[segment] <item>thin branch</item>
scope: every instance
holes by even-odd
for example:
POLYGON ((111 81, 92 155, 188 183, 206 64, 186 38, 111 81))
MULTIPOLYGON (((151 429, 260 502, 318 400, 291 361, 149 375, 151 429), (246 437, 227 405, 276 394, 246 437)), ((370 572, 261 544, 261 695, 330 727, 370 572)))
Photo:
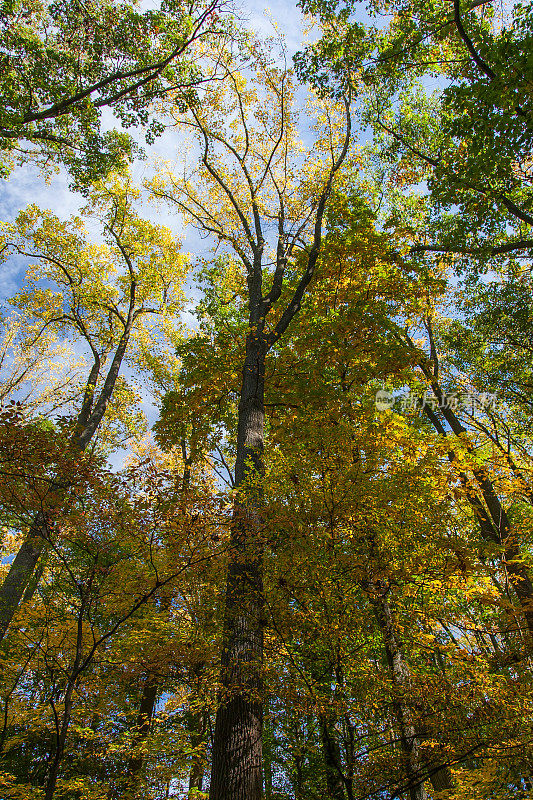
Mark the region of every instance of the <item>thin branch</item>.
POLYGON ((335 176, 341 167, 347 154, 351 136, 350 98, 344 97, 346 120, 346 128, 344 141, 341 152, 329 171, 328 178, 319 198, 315 218, 313 242, 308 255, 307 266, 290 301, 274 329, 267 336, 267 346, 271 347, 283 334, 291 321, 299 310, 303 296, 313 276, 320 252, 322 241, 322 235, 323 219, 327 202, 329 198, 335 176))

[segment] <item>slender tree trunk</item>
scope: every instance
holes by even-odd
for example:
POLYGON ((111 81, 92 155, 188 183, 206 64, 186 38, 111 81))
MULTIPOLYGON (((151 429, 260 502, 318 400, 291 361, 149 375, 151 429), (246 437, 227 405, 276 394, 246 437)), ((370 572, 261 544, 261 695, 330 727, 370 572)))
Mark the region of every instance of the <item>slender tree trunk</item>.
POLYGON ((339 744, 330 720, 326 714, 319 714, 318 718, 321 736, 322 749, 324 761, 328 796, 333 800, 345 800, 344 783, 341 770, 341 758, 339 744))
POLYGON ((48 773, 45 786, 44 800, 52 800, 54 795, 58 776, 65 749, 65 745, 71 719, 73 704, 73 696, 79 674, 79 668, 82 660, 83 640, 83 627, 85 611, 89 598, 89 593, 82 595, 80 608, 77 623, 76 653, 72 669, 68 677, 64 696, 63 711, 60 721, 53 708, 56 721, 56 749, 48 773))
MULTIPOLYGON (((186 724, 190 738, 191 747, 193 751, 189 774, 189 782, 188 786, 189 790, 202 790, 203 785, 206 761, 206 742, 207 730, 209 722, 209 710, 205 707, 200 706, 189 712, 186 717, 186 724)), ((201 662, 193 667, 193 673, 196 680, 194 684, 194 690, 198 696, 201 694, 202 685, 202 678, 206 667, 205 663, 201 662)))
POLYGON ((262 495, 264 420, 264 373, 266 349, 264 341, 250 332, 247 342, 239 407, 235 475, 235 483, 238 493, 234 508, 231 555, 228 572, 224 616, 224 637, 221 661, 221 688, 215 726, 210 792, 210 800, 259 800, 262 795, 262 710, 263 609, 262 554, 262 523, 260 512, 262 495))
POLYGON ((328 796, 332 800, 345 800, 345 778, 342 768, 341 754, 337 736, 334 728, 335 720, 335 715, 323 709, 333 698, 332 684, 333 680, 333 666, 322 660, 311 651, 309 655, 309 662, 308 669, 313 680, 320 688, 321 700, 317 718, 328 796))
POLYGON ((69 680, 64 701, 64 708, 61 721, 61 726, 57 740, 56 749, 52 762, 48 776, 45 789, 44 800, 52 800, 55 790, 60 767, 64 752, 66 739, 71 718, 73 703, 73 695, 75 683, 73 680, 69 680))
MULTIPOLYGON (((160 687, 158 677, 153 673, 149 673, 144 677, 141 699, 133 739, 133 753, 130 757, 124 778, 118 785, 110 789, 108 796, 109 800, 116 798, 126 798, 134 796, 140 784, 144 762, 144 755, 141 748, 149 733, 151 723, 157 702, 160 687)), ((181 507, 186 508, 186 493, 190 485, 191 467, 191 460, 187 457, 185 441, 181 441, 184 464, 181 482, 181 507)), ((168 611, 170 607, 170 598, 164 598, 163 603, 164 610, 168 611)))
POLYGON ((273 789, 273 782, 272 765, 274 746, 274 737, 272 723, 270 716, 268 715, 264 718, 263 729, 263 774, 264 796, 265 800, 271 800, 273 789))
POLYGON ((156 678, 149 674, 144 681, 140 705, 133 736, 132 749, 127 765, 125 773, 118 783, 110 788, 107 796, 109 800, 124 800, 135 797, 140 784, 144 759, 144 755, 141 751, 142 746, 149 733, 158 695, 158 683, 156 678))
POLYGON ((422 779, 422 773, 419 744, 414 723, 411 712, 405 697, 410 688, 410 674, 402 654, 397 638, 393 619, 390 607, 385 595, 380 587, 373 587, 369 595, 382 635, 395 694, 394 703, 394 709, 399 729, 401 746, 404 756, 405 776, 408 783, 410 800, 426 800, 427 797, 422 779))
MULTIPOLYGON (((345 755, 345 760, 346 764, 345 771, 345 787, 348 800, 353 800, 354 767, 356 760, 356 753, 354 731, 354 727, 350 719, 348 714, 345 714, 343 722, 343 747, 345 755)), ((338 668, 338 678, 343 686, 345 683, 342 673, 342 669, 338 668)))
POLYGON ((189 791, 195 789, 202 790, 203 784, 205 765, 205 742, 207 726, 207 712, 204 710, 200 710, 191 715, 191 719, 189 725, 189 730, 193 754, 189 777, 189 791))
MULTIPOLYGON (((94 391, 100 371, 100 357, 95 353, 95 361, 88 378, 81 408, 76 421, 76 427, 70 439, 70 446, 80 453, 84 452, 98 428, 111 398, 128 344, 134 317, 135 290, 133 290, 128 316, 124 332, 119 341, 101 391, 95 402, 94 391)), ((39 559, 49 539, 50 531, 46 511, 39 511, 0 588, 0 642, 2 641, 27 589, 39 559)), ((55 486, 56 497, 50 500, 48 512, 55 510, 67 491, 68 486, 55 486)))
MULTIPOLYGON (((478 521, 482 538, 488 541, 505 546, 503 557, 509 580, 515 592, 527 625, 530 636, 533 636, 533 586, 528 569, 522 560, 519 544, 513 533, 509 518, 497 495, 492 482, 483 470, 474 466, 472 471, 484 502, 470 486, 468 479, 464 473, 459 474, 466 492, 466 496, 478 521)), ((433 381, 432 388, 441 405, 443 414, 454 434, 459 437, 467 433, 460 421, 450 408, 446 407, 445 396, 439 384, 433 381)), ((446 437, 447 433, 437 416, 431 409, 424 405, 424 411, 439 434, 446 437)), ((455 462, 455 453, 451 448, 448 456, 451 463, 455 462)), ((467 444, 467 450, 472 456, 475 465, 475 454, 472 447, 467 444)))
POLYGON ((303 766, 303 762, 302 758, 300 754, 296 754, 294 757, 294 765, 295 775, 294 786, 295 796, 296 800, 304 800, 304 793, 305 789, 304 785, 303 766))
POLYGON ((157 680, 154 676, 148 675, 143 684, 143 690, 133 740, 132 752, 129 758, 123 782, 115 792, 114 796, 118 798, 134 798, 140 785, 144 760, 143 745, 148 736, 157 700, 159 686, 157 680))

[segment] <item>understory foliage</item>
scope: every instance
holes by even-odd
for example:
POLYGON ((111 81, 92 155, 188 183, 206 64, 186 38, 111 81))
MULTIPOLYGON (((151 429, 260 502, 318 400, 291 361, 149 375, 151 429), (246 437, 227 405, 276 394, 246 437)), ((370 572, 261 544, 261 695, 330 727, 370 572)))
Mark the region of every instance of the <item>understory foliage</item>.
POLYGON ((67 219, 32 204, 1 225, 0 254, 28 270, 0 318, 0 799, 17 800, 504 800, 533 797, 533 293, 532 270, 533 6, 434 0, 301 0, 314 34, 290 67, 280 39, 260 40, 225 3, 169 2, 142 13, 131 3, 17 3, 6 4, 0 35, 6 104, 0 112, 0 144, 6 177, 16 161, 65 165, 84 194, 84 208, 67 219), (100 112, 108 106, 132 134, 173 141, 178 163, 160 163, 138 187, 124 164, 136 151, 124 130, 101 132, 100 112), (192 232, 196 252, 186 253, 181 242, 192 232), (163 210, 173 229, 154 222, 163 210))

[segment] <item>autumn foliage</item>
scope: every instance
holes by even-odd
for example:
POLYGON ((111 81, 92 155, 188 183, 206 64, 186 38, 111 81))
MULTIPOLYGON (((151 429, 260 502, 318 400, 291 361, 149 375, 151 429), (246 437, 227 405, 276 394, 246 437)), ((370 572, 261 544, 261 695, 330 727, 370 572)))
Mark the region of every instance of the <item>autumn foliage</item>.
POLYGON ((2 309, 0 351, 0 799, 11 800, 504 800, 533 797, 533 521, 531 193, 533 8, 529 5, 398 0, 361 6, 356 0, 301 1, 314 32, 289 67, 281 37, 262 41, 227 3, 166 3, 143 13, 128 3, 9 4, 4 31, 6 106, 0 113, 3 174, 30 160, 46 171, 60 163, 83 193, 83 207, 68 219, 31 204, 1 225, 0 254, 5 263, 24 264, 25 277, 2 309), (146 167, 144 184, 137 186, 126 163, 140 151, 126 133, 141 133, 149 145, 161 134, 177 150, 178 163, 146 167), (115 114, 123 129, 101 132, 101 108, 115 114))

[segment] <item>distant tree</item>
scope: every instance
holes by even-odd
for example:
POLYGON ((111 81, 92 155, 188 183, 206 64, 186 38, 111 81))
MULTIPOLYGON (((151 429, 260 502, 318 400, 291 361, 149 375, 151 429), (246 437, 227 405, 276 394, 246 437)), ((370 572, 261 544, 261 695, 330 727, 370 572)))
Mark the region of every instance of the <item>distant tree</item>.
MULTIPOLYGON (((66 434, 73 449, 83 452, 92 440, 112 406, 113 397, 120 391, 125 399, 131 392, 119 378, 119 371, 133 346, 135 333, 146 316, 173 314, 183 306, 181 285, 186 272, 186 262, 169 230, 154 225, 140 218, 133 209, 136 193, 128 183, 114 180, 93 189, 85 215, 100 220, 106 242, 98 245, 89 242, 80 217, 63 223, 52 214, 32 207, 21 213, 14 224, 5 227, 6 251, 12 250, 36 260, 27 275, 27 282, 14 300, 17 307, 44 331, 54 331, 63 337, 84 345, 92 364, 84 386, 79 387, 77 414, 66 434)), ((0 632, 4 636, 44 547, 52 535, 47 504, 43 500, 43 507, 35 519, 0 589, 0 632)), ((132 419, 129 424, 135 427, 138 421, 132 419)))

